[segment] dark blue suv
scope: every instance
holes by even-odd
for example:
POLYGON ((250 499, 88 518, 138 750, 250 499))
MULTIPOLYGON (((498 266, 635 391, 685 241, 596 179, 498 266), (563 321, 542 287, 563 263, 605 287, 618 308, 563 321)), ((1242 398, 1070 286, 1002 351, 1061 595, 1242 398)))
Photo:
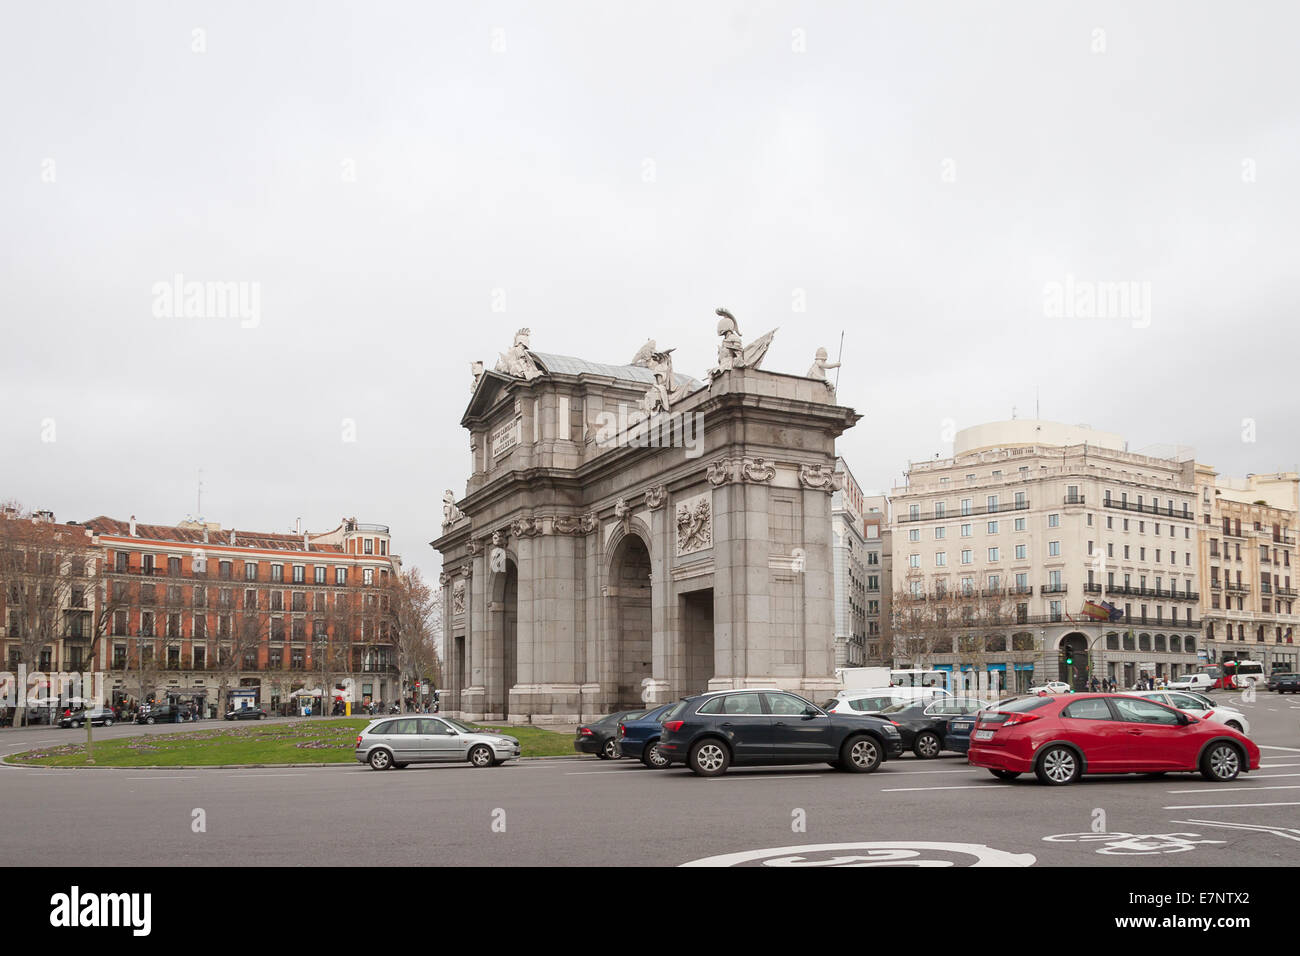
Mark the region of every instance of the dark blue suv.
POLYGON ((847 772, 873 772, 883 760, 903 754, 900 730, 889 720, 865 715, 829 713, 791 692, 770 689, 723 691, 681 699, 664 717, 658 751, 671 765, 684 764, 702 777, 724 774, 730 765, 763 765, 823 762, 847 772))

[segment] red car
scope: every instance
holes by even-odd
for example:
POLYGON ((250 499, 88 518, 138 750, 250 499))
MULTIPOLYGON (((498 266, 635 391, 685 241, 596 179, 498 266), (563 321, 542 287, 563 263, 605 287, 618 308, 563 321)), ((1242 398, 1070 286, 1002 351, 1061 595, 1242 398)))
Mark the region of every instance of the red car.
POLYGON ((1032 771, 1043 784, 1062 785, 1075 782, 1082 774, 1200 772, 1208 781, 1231 782, 1240 772, 1259 769, 1260 749, 1247 737, 1221 724, 1207 721, 1148 699, 1102 694, 1077 694, 1068 696, 1027 697, 1005 702, 979 714, 971 737, 969 764, 985 768, 1001 780, 1011 780, 1032 771))

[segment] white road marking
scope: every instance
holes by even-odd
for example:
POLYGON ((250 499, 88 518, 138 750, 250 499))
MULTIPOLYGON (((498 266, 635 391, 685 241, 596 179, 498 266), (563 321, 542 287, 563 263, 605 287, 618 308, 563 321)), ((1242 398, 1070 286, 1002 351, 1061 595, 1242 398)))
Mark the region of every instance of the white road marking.
POLYGON ((1261 774, 1254 776, 1248 779, 1269 779, 1285 777, 1295 777, 1300 776, 1300 773, 1288 773, 1286 774, 1261 774))
POLYGON ((974 773, 976 773, 979 768, 967 768, 959 770, 943 770, 921 771, 888 771, 889 775, 930 774, 974 773))
POLYGON ((1295 841, 1300 842, 1300 829, 1287 828, 1237 823, 1224 821, 1188 820, 1190 821, 1172 821, 1176 823, 1183 823, 1254 832, 1263 832, 1295 841))
POLYGON ((826 775, 818 773, 819 774, 796 774, 769 776, 754 774, 731 774, 718 777, 706 778, 713 781, 722 780, 751 779, 767 780, 788 779, 815 779, 826 775))
POLYGON ((1209 805, 1194 805, 1168 806, 1161 808, 1167 810, 1198 809, 1254 808, 1261 807, 1300 806, 1300 802, 1282 802, 1278 803, 1238 804, 1217 805, 1213 804, 1209 805))
POLYGON ((162 776, 134 777, 127 777, 126 780, 166 780, 189 779, 196 779, 196 777, 191 775, 164 775, 162 776))
POLYGON ((1300 753, 1300 748, 1276 746, 1277 745, 1267 745, 1259 744, 1260 749, 1280 750, 1295 753, 1300 753))
MULTIPOLYGON (((1170 790, 1165 792, 1171 794, 1208 793, 1233 792, 1241 793, 1241 788, 1237 787, 1229 787, 1227 788, 1203 788, 1180 790, 1170 790)), ((1300 785, 1280 785, 1276 786, 1250 787, 1251 792, 1259 790, 1289 790, 1300 789, 1300 785)))
POLYGON ((1006 789, 1004 784, 996 783, 990 783, 986 784, 971 784, 959 786, 922 787, 906 788, 895 788, 883 789, 879 792, 910 792, 940 790, 982 789, 987 790, 1002 790, 1006 789))
POLYGON ((1290 767, 1300 767, 1300 763, 1273 763, 1265 764, 1261 763, 1260 770, 1285 768, 1290 767))
POLYGON ((293 777, 307 775, 303 772, 285 773, 251 773, 245 771, 241 772, 222 774, 226 777, 254 777, 258 779, 272 777, 293 777))

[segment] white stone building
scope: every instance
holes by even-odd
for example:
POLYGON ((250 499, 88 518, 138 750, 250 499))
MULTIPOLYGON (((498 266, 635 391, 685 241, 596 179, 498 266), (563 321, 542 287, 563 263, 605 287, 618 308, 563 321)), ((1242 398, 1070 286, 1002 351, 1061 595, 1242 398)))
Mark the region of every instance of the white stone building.
POLYGON ((1129 453, 1122 437, 1090 428, 1036 420, 1015 420, 975 426, 956 433, 952 458, 911 463, 906 484, 891 493, 895 625, 947 593, 988 596, 993 619, 968 628, 954 620, 950 646, 926 647, 926 660, 899 660, 899 633, 895 641, 895 665, 984 670, 997 675, 1004 687, 1020 690, 1035 682, 1062 679, 1082 688, 1090 677, 1107 677, 1129 687, 1142 675, 1175 676, 1196 668, 1202 639, 1199 605, 1199 560, 1194 462, 1183 457, 1158 457, 1129 453), (1123 618, 1101 623, 1084 615, 1085 601, 1113 603, 1123 618))

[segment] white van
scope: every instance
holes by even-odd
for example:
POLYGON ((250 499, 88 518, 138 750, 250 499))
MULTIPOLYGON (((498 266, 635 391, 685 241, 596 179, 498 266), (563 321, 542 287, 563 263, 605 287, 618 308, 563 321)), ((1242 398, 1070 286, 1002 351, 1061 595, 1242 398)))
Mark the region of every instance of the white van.
POLYGON ((928 700, 952 697, 951 693, 944 688, 934 687, 879 687, 839 691, 835 698, 823 704, 825 710, 835 713, 844 713, 873 714, 895 704, 918 700, 928 700))
POLYGON ((1214 688, 1215 678, 1206 673, 1196 672, 1166 683, 1166 688, 1170 690, 1207 691, 1214 688))

